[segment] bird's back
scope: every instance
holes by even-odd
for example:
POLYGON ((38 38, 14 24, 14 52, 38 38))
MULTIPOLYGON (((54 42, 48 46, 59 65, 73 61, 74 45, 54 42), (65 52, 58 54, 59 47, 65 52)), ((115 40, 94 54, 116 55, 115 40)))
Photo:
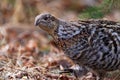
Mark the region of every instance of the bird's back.
POLYGON ((74 60, 77 63, 81 65, 87 66, 93 69, 97 69, 109 71, 118 69, 120 66, 120 23, 115 22, 111 21, 103 20, 91 20, 87 21, 78 21, 67 23, 61 23, 58 28, 57 31, 58 36, 58 40, 57 42, 63 50, 67 56, 74 60))

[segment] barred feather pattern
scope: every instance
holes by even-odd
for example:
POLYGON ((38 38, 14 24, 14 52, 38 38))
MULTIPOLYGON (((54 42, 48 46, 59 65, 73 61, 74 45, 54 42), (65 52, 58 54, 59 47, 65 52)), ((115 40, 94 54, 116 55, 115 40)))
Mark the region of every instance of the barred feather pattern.
POLYGON ((120 68, 120 23, 112 22, 113 21, 99 20, 92 20, 88 21, 82 21, 66 23, 67 22, 61 22, 58 28, 57 29, 56 34, 58 34, 58 42, 57 40, 58 45, 60 45, 62 49, 68 57, 69 57, 78 64, 84 66, 82 65, 87 66, 93 69, 97 69, 105 71, 110 71, 115 70, 119 68, 120 68))
POLYGON ((59 24, 65 24, 63 25, 59 25, 59 27, 57 29, 56 33, 58 36, 58 41, 55 43, 59 43, 57 44, 60 45, 65 54, 72 59, 75 63, 80 65, 81 66, 85 66, 93 70, 96 75, 98 76, 97 80, 103 80, 104 77, 106 72, 115 70, 120 69, 120 23, 113 22, 111 21, 101 20, 93 21, 95 20, 91 20, 89 21, 85 21, 71 22, 69 23, 63 22, 59 24))
MULTIPOLYGON (((49 14, 41 14, 36 17, 35 22, 36 25, 40 25, 38 26, 45 31, 53 37, 55 42, 59 48, 63 50, 65 54, 77 64, 80 66, 86 67, 90 68, 94 72, 100 77, 104 76, 104 72, 111 71, 115 70, 120 69, 120 23, 112 21, 104 20, 96 20, 78 21, 71 21, 73 22, 64 21, 60 20, 49 14)), ((102 79, 103 78, 99 79, 102 80, 102 79)))

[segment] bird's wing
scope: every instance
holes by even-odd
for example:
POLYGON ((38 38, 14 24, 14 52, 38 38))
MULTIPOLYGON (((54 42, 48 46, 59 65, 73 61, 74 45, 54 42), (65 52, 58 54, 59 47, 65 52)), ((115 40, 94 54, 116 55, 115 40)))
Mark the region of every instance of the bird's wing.
POLYGON ((83 20, 79 20, 78 23, 82 24, 86 24, 90 25, 91 24, 95 24, 99 26, 97 27, 102 27, 110 29, 112 29, 116 32, 117 32, 119 36, 120 34, 120 23, 118 22, 111 21, 105 20, 101 20, 95 19, 97 20, 89 20, 85 21, 83 20))
POLYGON ((98 45, 99 49, 101 47, 100 51, 104 52, 104 53, 112 51, 110 52, 115 53, 119 53, 120 51, 120 23, 112 21, 104 20, 90 20, 86 21, 79 21, 79 24, 83 24, 89 27, 88 28, 92 27, 91 28, 89 31, 91 31, 90 38, 89 36, 90 40, 89 38, 91 44, 97 47, 98 45))

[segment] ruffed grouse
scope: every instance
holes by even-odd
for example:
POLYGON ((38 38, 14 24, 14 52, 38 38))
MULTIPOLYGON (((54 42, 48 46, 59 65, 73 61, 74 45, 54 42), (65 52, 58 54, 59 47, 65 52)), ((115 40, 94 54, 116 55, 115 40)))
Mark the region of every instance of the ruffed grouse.
POLYGON ((35 25, 38 26, 52 36, 55 42, 58 46, 60 48, 64 51, 65 54, 77 64, 80 66, 89 68, 91 70, 98 76, 100 76, 96 79, 101 80, 103 79, 103 74, 109 71, 120 69, 120 23, 112 21, 102 20, 92 20, 84 21, 78 20, 80 21, 74 21, 70 22, 59 19, 55 17, 48 13, 44 13, 39 15, 35 18, 35 25))

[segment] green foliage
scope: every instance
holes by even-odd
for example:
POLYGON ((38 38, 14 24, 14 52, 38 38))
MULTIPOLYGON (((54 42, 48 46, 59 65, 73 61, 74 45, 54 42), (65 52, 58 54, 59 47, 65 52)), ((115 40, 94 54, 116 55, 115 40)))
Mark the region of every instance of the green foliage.
POLYGON ((88 19, 92 18, 95 19, 99 18, 103 18, 104 16, 105 15, 110 12, 111 12, 111 10, 115 8, 115 9, 120 8, 120 4, 119 6, 120 0, 103 0, 103 1, 100 5, 87 8, 88 9, 85 9, 81 12, 79 17, 82 19, 88 19))
POLYGON ((87 19, 86 18, 88 19, 91 18, 97 19, 98 18, 102 18, 104 15, 102 10, 98 7, 90 7, 86 9, 80 14, 80 16, 79 17, 83 19, 87 19))

